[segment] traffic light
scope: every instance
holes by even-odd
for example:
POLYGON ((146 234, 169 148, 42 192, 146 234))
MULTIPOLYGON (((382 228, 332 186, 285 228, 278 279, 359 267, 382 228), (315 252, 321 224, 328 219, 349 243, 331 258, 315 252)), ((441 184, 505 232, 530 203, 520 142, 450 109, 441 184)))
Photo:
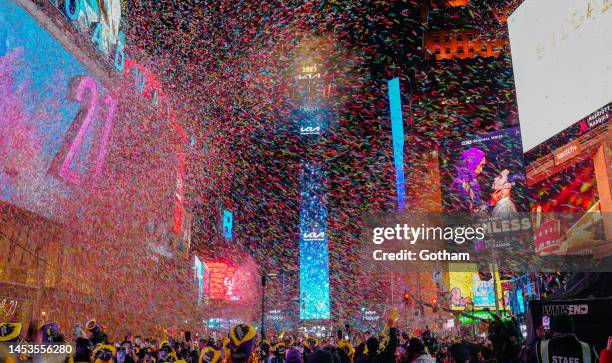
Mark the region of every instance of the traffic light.
POLYGON ((403 301, 407 304, 410 300, 410 295, 406 290, 402 295, 402 297, 403 301))
POLYGON ((435 297, 433 297, 431 303, 432 301, 432 309, 434 313, 438 311, 438 299, 435 297))
POLYGON ((479 271, 478 273, 480 281, 487 281, 491 280, 493 276, 492 274, 487 272, 483 272, 479 271))

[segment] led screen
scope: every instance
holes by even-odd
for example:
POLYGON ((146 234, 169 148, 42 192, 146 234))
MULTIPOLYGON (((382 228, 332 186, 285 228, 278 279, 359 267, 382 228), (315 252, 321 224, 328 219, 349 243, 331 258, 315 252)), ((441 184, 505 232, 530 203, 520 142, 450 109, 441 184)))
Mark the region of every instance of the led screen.
POLYGON ((88 70, 58 44, 56 40, 35 22, 29 14, 12 0, 0 1, 0 112, 3 116, 0 121, 0 199, 51 218, 63 207, 63 200, 73 196, 71 185, 80 183, 103 169, 105 152, 101 133, 110 131, 115 118, 116 101, 98 81, 94 80, 88 70))
POLYGON ((304 163, 301 182, 300 240, 300 319, 307 320, 328 319, 330 315, 330 297, 327 237, 327 208, 325 202, 325 194, 322 174, 318 164, 304 163))
POLYGON ((232 239, 233 231, 233 217, 232 212, 229 211, 224 209, 222 219, 223 236, 227 239, 232 239))
POLYGON ((523 150, 527 151, 568 127, 612 100, 612 54, 609 50, 609 44, 612 44, 612 8, 608 0, 527 0, 508 18, 508 24, 513 66, 523 143, 523 150))
MULTIPOLYGON (((103 84, 19 5, 14 0, 0 1, 0 116, 0 200, 55 221, 86 230, 100 240, 119 245, 126 243, 117 231, 129 236, 139 236, 128 242, 148 245, 154 254, 172 257, 177 249, 177 238, 183 218, 181 206, 184 163, 180 156, 180 137, 174 129, 168 126, 166 107, 153 108, 134 85, 138 67, 126 59, 125 78, 112 83, 103 84)), ((151 94, 150 74, 141 72, 143 89, 151 94)))
POLYGON ((405 134, 404 136, 400 90, 399 77, 388 81, 388 91, 390 110, 393 146, 396 186, 398 205, 398 210, 403 211, 405 204, 405 188, 404 165, 404 156, 403 151, 405 134))

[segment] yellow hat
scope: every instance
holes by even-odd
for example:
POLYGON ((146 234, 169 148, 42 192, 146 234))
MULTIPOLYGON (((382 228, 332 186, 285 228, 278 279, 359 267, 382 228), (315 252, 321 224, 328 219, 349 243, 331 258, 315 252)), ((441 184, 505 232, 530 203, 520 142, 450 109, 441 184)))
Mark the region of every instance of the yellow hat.
POLYGON ((214 348, 215 347, 209 346, 201 350, 198 361, 198 363, 217 363, 221 360, 222 356, 222 351, 214 348))
POLYGON ((98 344, 92 352, 91 356, 94 363, 112 363, 116 352, 116 350, 113 346, 104 344, 98 344))
POLYGON ((22 323, 0 323, 0 342, 10 342, 18 340, 21 333, 22 327, 22 323))
POLYGON ((341 339, 338 343, 338 348, 345 350, 349 356, 352 356, 353 355, 355 351, 353 346, 349 341, 345 339, 341 339))

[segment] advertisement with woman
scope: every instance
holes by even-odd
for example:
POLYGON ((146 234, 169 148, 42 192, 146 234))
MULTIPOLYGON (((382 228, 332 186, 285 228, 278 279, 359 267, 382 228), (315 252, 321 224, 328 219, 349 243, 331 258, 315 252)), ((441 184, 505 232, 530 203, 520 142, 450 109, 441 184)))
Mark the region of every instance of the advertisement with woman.
POLYGON ((445 211, 478 214, 485 216, 500 217, 527 210, 528 200, 525 191, 524 167, 520 133, 519 128, 510 128, 482 135, 447 140, 442 144, 440 161, 443 201, 443 207, 445 211))

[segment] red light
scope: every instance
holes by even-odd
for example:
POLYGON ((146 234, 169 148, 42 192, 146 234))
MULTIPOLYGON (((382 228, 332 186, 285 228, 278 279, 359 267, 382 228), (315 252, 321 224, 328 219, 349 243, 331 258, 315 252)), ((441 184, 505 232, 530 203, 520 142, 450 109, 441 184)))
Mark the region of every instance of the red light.
POLYGON ((408 301, 410 298, 410 294, 408 292, 404 292, 406 293, 403 293, 402 297, 404 301, 408 301))
POLYGON ((432 301, 432 305, 437 305, 438 301, 437 298, 433 298, 432 301))

